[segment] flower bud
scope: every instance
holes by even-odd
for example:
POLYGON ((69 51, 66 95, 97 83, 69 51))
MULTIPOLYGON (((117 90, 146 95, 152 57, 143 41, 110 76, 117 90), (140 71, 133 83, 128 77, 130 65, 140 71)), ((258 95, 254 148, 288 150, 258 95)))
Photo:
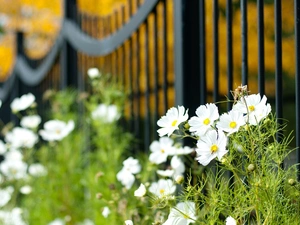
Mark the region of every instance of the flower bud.
POLYGON ((103 195, 101 194, 103 193, 97 193, 96 196, 97 199, 101 199, 103 195))
POLYGON ((292 186, 293 186, 297 183, 296 182, 295 180, 291 178, 291 179, 288 180, 288 183, 292 186))
POLYGON ((184 125, 184 127, 187 131, 190 127, 190 126, 188 122, 187 121, 184 125))
POLYGON ((247 169, 249 172, 253 172, 256 168, 257 167, 253 164, 249 164, 247 168, 247 169))
POLYGON ((95 176, 96 179, 98 179, 104 175, 104 173, 100 171, 101 172, 98 172, 95 176))
POLYGON ((184 181, 184 177, 182 175, 178 175, 177 177, 176 175, 175 182, 178 184, 182 184, 184 181))
POLYGON ((224 164, 228 161, 227 160, 224 156, 221 160, 221 163, 224 164))

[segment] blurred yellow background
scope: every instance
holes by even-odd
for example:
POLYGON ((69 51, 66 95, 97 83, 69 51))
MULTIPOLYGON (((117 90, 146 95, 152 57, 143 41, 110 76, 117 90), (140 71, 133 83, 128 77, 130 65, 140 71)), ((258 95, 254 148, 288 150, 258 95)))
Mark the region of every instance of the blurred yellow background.
MULTIPOLYGON (((56 36, 60 29, 63 16, 63 1, 59 0, 14 0, 12 5, 11 0, 0 0, 0 23, 4 26, 6 33, 0 37, 0 80, 4 81, 14 65, 15 51, 14 31, 19 30, 25 32, 25 49, 28 56, 37 59, 43 57, 49 50, 56 36)), ((286 82, 290 79, 294 79, 295 62, 294 43, 294 32, 293 1, 286 1, 282 4, 283 38, 282 46, 283 56, 283 70, 286 82)), ((265 21, 265 67, 267 83, 266 94, 274 96, 275 88, 274 70, 275 66, 274 25, 274 4, 268 0, 264 7, 265 21)), ((257 92, 258 43, 257 42, 257 12, 256 1, 248 1, 248 44, 249 82, 248 84, 253 92, 257 92)), ((77 0, 79 11, 83 14, 89 14, 102 17, 112 14, 122 6, 127 5, 129 1, 121 0, 77 0)), ((220 72, 220 84, 227 84, 226 71, 227 67, 226 32, 226 0, 220 0, 219 28, 220 72)), ((212 1, 205 1, 206 5, 206 27, 207 31, 206 36, 208 90, 212 90, 213 86, 213 21, 213 16, 212 1)), ((233 23, 233 37, 234 45, 233 49, 234 59, 234 86, 240 85, 241 79, 241 31, 240 10, 234 10, 233 23)), ((168 67, 173 74, 173 44, 173 29, 172 22, 173 18, 169 18, 168 35, 168 67)), ((221 93, 227 93, 226 85, 220 85, 221 93)), ((173 11, 172 1, 169 1, 168 10, 173 11)), ((238 5, 240 1, 234 0, 233 4, 238 5)), ((98 57, 98 60, 103 61, 103 57, 98 57)), ((171 80, 175 77, 170 74, 171 80)), ((139 41, 143 43, 143 38, 139 41)), ((149 44, 153 44, 150 39, 149 44)), ((150 60, 149 64, 154 64, 150 60)), ((149 18, 150 23, 151 25, 151 18, 149 18)))

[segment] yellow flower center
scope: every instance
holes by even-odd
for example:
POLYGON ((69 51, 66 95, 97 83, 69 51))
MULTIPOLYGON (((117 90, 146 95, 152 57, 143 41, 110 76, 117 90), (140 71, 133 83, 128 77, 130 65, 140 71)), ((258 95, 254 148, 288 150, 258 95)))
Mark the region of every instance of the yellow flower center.
POLYGON ((211 146, 211 153, 215 153, 218 149, 218 146, 214 144, 214 145, 211 146))
POLYGON ((161 149, 161 153, 165 153, 165 150, 163 149, 161 149))
POLYGON ((176 127, 177 121, 177 120, 174 120, 171 125, 174 127, 175 125, 176 127))
POLYGON ((164 194, 165 190, 164 189, 160 189, 159 193, 160 191, 160 194, 164 194))
POLYGON ((255 107, 252 105, 248 107, 251 112, 255 110, 255 107))
POLYGON ((202 122, 206 125, 208 125, 210 122, 209 118, 207 118, 202 122))
POLYGON ((230 122, 230 126, 229 124, 230 128, 235 128, 237 126, 236 122, 235 123, 234 121, 230 122))

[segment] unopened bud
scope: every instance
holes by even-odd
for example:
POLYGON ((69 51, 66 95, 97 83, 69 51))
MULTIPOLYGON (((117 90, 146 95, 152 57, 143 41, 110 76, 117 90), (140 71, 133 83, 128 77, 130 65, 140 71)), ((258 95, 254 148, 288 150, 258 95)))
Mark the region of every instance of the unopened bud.
POLYGON ((175 182, 178 184, 182 184, 184 181, 184 177, 182 175, 178 175, 177 177, 176 175, 175 182))
POLYGON ((99 172, 95 175, 95 179, 96 181, 101 177, 105 174, 104 173, 100 171, 101 172, 99 172))
POLYGON ((288 183, 292 186, 293 186, 297 183, 296 182, 295 180, 291 178, 291 179, 288 180, 288 183))
POLYGON ((221 163, 224 164, 228 161, 227 160, 224 156, 221 160, 221 163))
POLYGON ((247 168, 247 169, 249 172, 253 172, 256 168, 257 167, 253 164, 249 164, 247 168))
POLYGON ((184 128, 188 130, 190 127, 189 123, 187 121, 184 125, 184 128))
POLYGON ((163 223, 159 221, 154 221, 156 222, 152 223, 152 225, 161 225, 163 223))
POLYGON ((109 186, 110 191, 111 190, 115 190, 116 188, 115 189, 115 184, 111 183, 109 186))
POLYGON ((249 125, 247 123, 244 127, 244 128, 247 132, 249 129, 249 125))
POLYGON ((96 196, 97 199, 101 199, 103 195, 101 194, 103 193, 97 193, 96 196))

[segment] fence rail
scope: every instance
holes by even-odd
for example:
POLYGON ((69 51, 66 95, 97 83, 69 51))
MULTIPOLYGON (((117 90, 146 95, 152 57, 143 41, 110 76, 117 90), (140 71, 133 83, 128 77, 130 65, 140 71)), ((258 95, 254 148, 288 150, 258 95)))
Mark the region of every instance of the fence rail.
MULTIPOLYGON (((300 146, 300 119, 299 44, 300 8, 298 0, 283 3, 279 0, 270 1, 256 0, 227 1, 209 0, 146 0, 142 2, 135 0, 128 0, 126 4, 109 15, 100 17, 92 16, 78 11, 75 0, 71 1, 65 0, 65 16, 61 30, 50 52, 32 68, 30 61, 23 52, 23 36, 20 32, 17 36, 18 54, 13 71, 0 90, 0 98, 5 102, 0 112, 9 120, 14 117, 8 115, 9 104, 12 99, 32 89, 39 93, 48 88, 55 87, 59 89, 72 85, 83 91, 86 87, 86 72, 89 67, 99 67, 103 72, 115 75, 125 88, 131 91, 126 112, 129 121, 128 126, 143 143, 143 148, 147 149, 151 141, 157 138, 157 119, 173 105, 185 105, 192 114, 200 104, 212 101, 219 101, 225 99, 224 94, 232 100, 231 91, 236 85, 247 84, 253 92, 257 91, 262 95, 266 94, 274 106, 277 118, 286 118, 291 121, 288 130, 295 130, 295 147, 300 146), (290 61, 285 59, 288 54, 290 61)), ((300 154, 298 150, 293 160, 300 163, 300 154)), ((227 103, 226 108, 231 109, 231 103, 227 103)))

